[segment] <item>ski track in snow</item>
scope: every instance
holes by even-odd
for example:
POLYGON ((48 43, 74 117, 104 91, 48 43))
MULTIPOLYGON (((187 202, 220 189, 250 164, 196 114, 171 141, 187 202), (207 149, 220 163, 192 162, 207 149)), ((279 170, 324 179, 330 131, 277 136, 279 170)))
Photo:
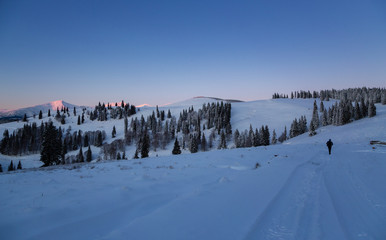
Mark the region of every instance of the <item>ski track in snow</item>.
POLYGON ((380 202, 376 203, 377 196, 369 197, 367 188, 363 187, 363 182, 357 177, 357 173, 353 172, 350 168, 350 161, 342 161, 343 157, 348 152, 336 152, 337 160, 331 161, 323 175, 325 184, 342 228, 347 239, 371 239, 375 240, 380 239, 386 239, 386 229, 385 225, 386 219, 386 214, 385 205, 380 202))
POLYGON ((244 240, 257 239, 320 239, 320 223, 318 218, 320 214, 320 184, 322 181, 322 177, 321 173, 324 166, 321 159, 316 156, 322 153, 317 153, 309 160, 297 166, 292 172, 285 184, 262 214, 253 225, 244 240))

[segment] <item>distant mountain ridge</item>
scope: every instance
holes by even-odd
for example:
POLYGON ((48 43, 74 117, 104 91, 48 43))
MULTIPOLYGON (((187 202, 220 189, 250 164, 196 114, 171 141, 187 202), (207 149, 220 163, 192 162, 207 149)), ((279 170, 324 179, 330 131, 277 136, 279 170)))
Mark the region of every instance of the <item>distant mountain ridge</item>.
POLYGON ((75 107, 77 108, 82 107, 72 104, 68 103, 62 100, 56 100, 58 101, 53 101, 48 103, 34 106, 30 107, 22 108, 14 110, 0 110, 0 118, 18 117, 22 117, 25 113, 28 117, 30 117, 34 115, 38 115, 41 110, 44 113, 48 111, 49 109, 52 111, 56 111, 57 108, 61 109, 63 107, 69 108, 70 109, 75 107))
POLYGON ((223 99, 214 97, 198 96, 196 97, 194 97, 194 99, 201 98, 206 98, 215 100, 219 101, 234 102, 243 102, 245 101, 234 99, 223 99))

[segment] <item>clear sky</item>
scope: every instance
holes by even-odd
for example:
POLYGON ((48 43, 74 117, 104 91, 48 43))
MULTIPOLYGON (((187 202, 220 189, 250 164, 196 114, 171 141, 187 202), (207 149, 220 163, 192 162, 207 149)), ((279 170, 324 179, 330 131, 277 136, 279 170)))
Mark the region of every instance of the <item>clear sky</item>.
POLYGON ((341 89, 351 87, 386 87, 386 1, 358 0, 320 0, 310 1, 282 0, 247 1, 175 0, 102 1, 94 0, 45 0, 0 0, 0 109, 24 107, 61 99, 77 105, 94 105, 100 102, 126 101, 136 105, 142 104, 161 105, 197 96, 208 96, 246 100, 267 99, 275 92, 286 93, 297 90, 341 89))

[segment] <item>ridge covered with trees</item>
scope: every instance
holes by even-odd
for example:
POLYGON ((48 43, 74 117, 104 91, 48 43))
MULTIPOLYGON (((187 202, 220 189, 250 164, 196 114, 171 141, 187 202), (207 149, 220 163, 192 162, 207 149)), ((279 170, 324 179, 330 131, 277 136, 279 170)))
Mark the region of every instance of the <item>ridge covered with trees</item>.
POLYGON ((330 125, 340 126, 365 117, 372 117, 376 115, 375 103, 386 104, 386 90, 379 88, 356 88, 344 90, 300 91, 293 92, 289 95, 276 93, 272 95, 274 99, 283 98, 300 98, 304 99, 311 98, 320 99, 320 106, 314 101, 311 121, 307 123, 306 115, 295 118, 290 126, 289 131, 284 125, 284 131, 278 135, 275 128, 271 132, 268 125, 263 125, 259 128, 253 128, 252 124, 247 130, 232 129, 231 120, 231 103, 220 102, 203 104, 200 109, 195 110, 193 106, 183 110, 176 116, 172 116, 171 111, 159 110, 158 105, 149 116, 138 115, 138 110, 135 106, 122 102, 113 106, 99 103, 93 110, 82 109, 79 113, 75 107, 70 113, 68 108, 57 109, 55 116, 51 116, 50 109, 47 114, 49 120, 44 122, 43 112, 39 112, 38 119, 43 121, 39 124, 35 122, 29 123, 27 117, 23 117, 24 126, 11 132, 6 129, 3 133, 3 137, 0 143, 0 153, 5 155, 18 156, 40 153, 43 166, 66 164, 77 162, 89 162, 93 160, 91 145, 101 150, 98 158, 108 160, 112 159, 145 158, 149 156, 150 151, 166 150, 174 146, 170 154, 179 154, 184 150, 193 153, 215 149, 225 149, 230 146, 235 148, 265 146, 282 142, 307 132, 311 136, 316 135, 318 127, 330 125), (112 142, 106 143, 107 134, 103 130, 87 131, 77 130, 72 132, 71 125, 66 125, 66 120, 70 115, 77 116, 77 126, 92 121, 107 121, 111 119, 123 119, 123 138, 118 138, 119 134, 114 124, 111 134, 112 142), (125 146, 134 146, 136 150, 134 156, 126 156, 125 146), (339 100, 327 109, 323 103, 331 99, 339 100), (53 120, 60 123, 58 128, 53 124, 53 120))

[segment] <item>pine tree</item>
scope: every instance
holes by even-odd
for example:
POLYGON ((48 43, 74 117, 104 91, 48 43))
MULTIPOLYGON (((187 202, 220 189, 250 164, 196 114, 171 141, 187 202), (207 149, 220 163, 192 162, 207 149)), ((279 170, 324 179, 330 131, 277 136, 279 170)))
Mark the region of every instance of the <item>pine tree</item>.
POLYGON ((121 155, 119 151, 117 154, 117 160, 121 160, 121 155))
POLYGON ((382 105, 386 105, 386 91, 385 88, 382 92, 381 99, 381 103, 382 105))
POLYGON ((39 117, 37 118, 42 119, 43 115, 42 117, 42 111, 40 109, 39 116, 39 117))
POLYGON ((50 109, 48 111, 48 117, 50 117, 51 116, 50 109))
POLYGON ((322 126, 327 126, 329 124, 328 121, 328 116, 327 111, 328 110, 324 109, 322 117, 322 126))
POLYGON ((287 130, 286 125, 283 133, 282 133, 278 139, 278 141, 282 143, 283 142, 287 140, 287 130))
POLYGON ((112 134, 112 138, 115 138, 116 134, 116 129, 114 125, 113 127, 112 134))
POLYGON ((240 134, 239 130, 237 128, 234 133, 234 137, 233 140, 234 138, 234 143, 236 148, 240 148, 241 147, 240 134))
POLYGON ((133 158, 134 159, 139 159, 138 152, 136 149, 135 154, 133 158))
POLYGON ((126 114, 124 117, 124 134, 125 138, 128 132, 128 119, 126 114))
POLYGON ((273 145, 277 143, 277 138, 275 130, 273 130, 271 144, 273 144, 273 145))
POLYGON ((9 166, 8 167, 8 171, 14 171, 15 170, 12 159, 11 162, 9 166))
POLYGON ((178 141, 177 138, 175 140, 174 147, 172 151, 172 154, 176 155, 181 154, 181 149, 178 141))
POLYGON ((88 149, 86 155, 86 160, 87 162, 91 162, 92 160, 92 152, 89 144, 88 149))
POLYGON ((359 105, 358 101, 355 102, 354 113, 354 119, 357 120, 361 119, 362 117, 362 113, 360 108, 359 105))
POLYGON ((122 154, 122 159, 125 160, 126 158, 125 150, 122 154))
POLYGON ((17 167, 18 170, 21 170, 22 168, 22 166, 20 160, 19 161, 17 167))
POLYGON ((0 172, 3 172, 2 165, 0 163, 0 172))
POLYGON ((320 107, 319 111, 322 112, 324 112, 325 108, 324 107, 323 101, 320 102, 320 107))
MULTIPOLYGON (((75 117, 76 115, 76 108, 74 106, 73 113, 75 117)), ((68 111, 68 110, 67 109, 67 111, 68 111)))
POLYGON ((78 162, 84 162, 84 158, 82 148, 82 147, 81 145, 79 150, 78 157, 78 162))
POLYGON ((98 147, 102 146, 103 142, 102 132, 98 131, 97 140, 95 144, 96 147, 98 147))
POLYGON ((199 151, 198 150, 197 135, 196 134, 192 134, 194 135, 191 135, 190 151, 191 153, 195 153, 199 151))
POLYGON ((313 114, 311 122, 312 126, 313 125, 315 131, 319 126, 319 117, 318 110, 316 102, 316 99, 314 102, 313 114))
POLYGON ((142 142, 141 153, 141 158, 145 158, 149 157, 150 143, 150 139, 148 135, 145 130, 142 142))
POLYGON ((89 145, 89 138, 87 134, 85 134, 84 138, 84 142, 83 146, 86 147, 90 146, 89 145))
POLYGON ((81 123, 80 115, 79 114, 77 121, 77 125, 80 125, 81 123))
POLYGON ((61 151, 62 153, 61 145, 61 141, 58 137, 58 132, 56 128, 51 121, 47 124, 47 125, 43 134, 42 139, 42 147, 40 160, 44 163, 43 167, 47 166, 56 165, 60 163, 61 151))
POLYGON ((267 124, 265 127, 266 128, 262 128, 264 143, 265 147, 266 146, 270 145, 270 134, 269 129, 267 124))
POLYGON ((82 113, 82 118, 81 123, 83 124, 85 120, 84 117, 84 113, 82 113))
POLYGON ((375 105, 373 101, 371 101, 369 105, 368 112, 368 116, 370 117, 374 117, 376 114, 376 109, 375 105))
POLYGON ((207 149, 207 143, 206 138, 204 133, 202 134, 201 145, 201 149, 202 151, 206 151, 207 149))
POLYGON ((227 147, 225 132, 223 130, 221 133, 220 146, 219 144, 218 149, 226 149, 227 147))
POLYGON ((313 136, 317 134, 316 133, 315 128, 313 123, 311 121, 309 129, 309 136, 313 136))
POLYGON ((61 124, 63 124, 64 126, 65 122, 65 116, 64 113, 61 117, 61 124))
POLYGON ((22 120, 23 122, 27 122, 27 115, 25 113, 22 120))

